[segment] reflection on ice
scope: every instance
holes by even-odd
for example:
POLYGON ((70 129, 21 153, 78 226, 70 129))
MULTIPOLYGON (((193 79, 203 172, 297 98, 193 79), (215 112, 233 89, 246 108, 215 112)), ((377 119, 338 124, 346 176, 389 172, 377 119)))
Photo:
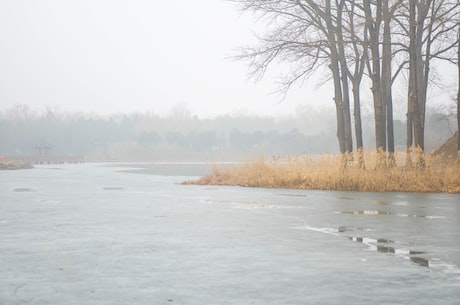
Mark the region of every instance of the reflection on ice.
POLYGON ((220 200, 205 200, 204 202, 208 204, 215 205, 221 204, 222 205, 227 205, 233 208, 242 209, 299 209, 304 207, 298 206, 287 205, 271 204, 264 204, 256 202, 242 201, 220 200))
POLYGON ((16 188, 12 191, 17 192, 30 192, 34 191, 30 188, 20 187, 22 188, 16 188))
POLYGON ((393 205, 398 206, 408 206, 408 202, 406 201, 396 201, 392 203, 393 205))
POLYGON ((282 194, 278 194, 278 196, 282 196, 295 197, 306 197, 308 196, 304 194, 300 194, 284 193, 280 193, 282 194))
POLYGON ((433 271, 440 272, 447 274, 453 275, 460 280, 460 267, 454 264, 448 263, 436 257, 426 257, 427 252, 412 249, 415 244, 409 242, 405 242, 382 238, 375 238, 363 236, 357 236, 349 235, 351 231, 360 232, 372 231, 374 230, 349 226, 339 226, 335 228, 320 228, 307 225, 292 228, 317 232, 335 236, 342 236, 354 242, 361 243, 367 246, 367 250, 382 253, 392 254, 398 257, 409 260, 419 266, 426 267, 433 271))
POLYGON ((410 256, 410 260, 419 265, 425 267, 429 267, 429 261, 427 259, 420 257, 410 256))
MULTIPOLYGON (((390 253, 403 258, 408 259, 417 264, 424 267, 430 267, 429 260, 419 256, 426 253, 422 251, 415 251, 404 247, 410 246, 410 243, 405 243, 383 238, 377 238, 357 236, 346 236, 349 240, 366 245, 368 250, 384 253, 390 253)), ((334 228, 320 228, 304 225, 293 229, 302 229, 337 236, 344 236, 342 233, 353 229, 357 231, 370 231, 370 229, 341 226, 334 228)))
POLYGON ((456 280, 460 280, 460 270, 459 266, 452 264, 447 263, 438 258, 433 258, 431 259, 430 260, 430 269, 440 270, 446 273, 456 276, 456 280))
POLYGON ((337 233, 342 233, 348 231, 372 231, 372 229, 359 227, 347 226, 339 226, 335 228, 318 228, 306 225, 298 227, 294 227, 293 229, 302 229, 319 232, 330 234, 338 236, 341 235, 337 233))
POLYGON ((418 218, 436 219, 445 219, 445 217, 441 216, 424 215, 408 214, 396 214, 396 216, 401 217, 418 218))
POLYGON ((112 190, 110 191, 117 190, 124 190, 124 188, 122 187, 103 187, 103 190, 112 190))
POLYGON ((345 211, 339 212, 337 213, 343 214, 362 215, 390 215, 391 213, 387 211, 375 210, 357 210, 353 211, 345 211))
POLYGON ((345 211, 335 212, 339 214, 360 215, 394 215, 400 217, 417 218, 438 219, 445 219, 445 217, 441 216, 427 215, 407 214, 399 213, 393 214, 392 212, 379 210, 355 210, 351 211, 345 211))
POLYGON ((340 236, 339 232, 340 232, 338 228, 318 228, 307 225, 303 225, 305 226, 293 227, 293 229, 301 229, 318 232, 324 233, 337 236, 340 236))
POLYGON ((408 258, 412 261, 421 266, 425 267, 429 267, 429 260, 425 258, 414 255, 420 255, 426 253, 422 251, 414 251, 409 249, 401 248, 396 247, 397 242, 392 240, 384 239, 377 239, 365 237, 356 237, 352 236, 348 237, 351 241, 362 243, 368 246, 368 250, 380 252, 385 253, 392 253, 401 257, 408 258))
POLYGON ((339 232, 354 231, 372 231, 372 229, 359 227, 349 226, 340 226, 336 228, 339 232))

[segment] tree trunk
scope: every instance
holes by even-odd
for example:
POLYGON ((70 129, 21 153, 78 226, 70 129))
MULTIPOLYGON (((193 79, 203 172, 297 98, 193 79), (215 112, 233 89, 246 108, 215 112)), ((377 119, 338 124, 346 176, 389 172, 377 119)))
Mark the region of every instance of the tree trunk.
POLYGON ((342 108, 344 120, 344 127, 345 145, 345 149, 347 153, 351 153, 353 150, 352 129, 351 126, 351 118, 349 100, 349 94, 348 79, 346 75, 347 74, 342 71, 342 108))
POLYGON ((331 70, 333 76, 334 86, 334 100, 336 108, 337 126, 337 134, 339 145, 340 152, 343 154, 346 153, 346 149, 345 130, 344 118, 342 108, 342 95, 340 77, 340 73, 338 64, 337 60, 333 60, 329 66, 331 70))
POLYGON ((411 152, 412 154, 412 146, 413 142, 417 143, 417 130, 416 123, 418 115, 416 111, 417 105, 417 93, 418 95, 417 85, 416 66, 417 68, 416 55, 416 50, 415 52, 416 44, 416 18, 415 20, 416 12, 416 0, 409 0, 409 75, 408 98, 408 110, 407 117, 408 115, 407 126, 407 147, 408 161, 410 161, 409 167, 412 167, 411 152))
MULTIPOLYGON (((408 103, 407 117, 406 132, 406 158, 405 162, 406 162, 405 166, 409 168, 413 167, 412 166, 412 157, 411 157, 413 141, 413 125, 412 112, 412 108, 411 101, 412 99, 409 92, 408 103)), ((410 88, 409 91, 410 93, 410 88)))
POLYGON ((422 52, 423 21, 426 14, 420 11, 420 4, 415 0, 409 0, 409 17, 410 21, 409 38, 409 53, 410 61, 409 70, 411 83, 409 86, 410 90, 409 97, 412 101, 412 118, 414 134, 413 134, 416 156, 416 166, 419 168, 425 168, 424 155, 424 123, 426 95, 426 88, 425 83, 424 74, 422 52))
POLYGON ((341 1, 337 9, 337 22, 336 31, 337 43, 337 47, 339 58, 341 78, 342 98, 342 108, 344 120, 345 146, 346 153, 350 153, 353 151, 352 130, 351 125, 350 102, 349 89, 347 69, 347 61, 345 53, 344 42, 342 28, 342 18, 344 1, 341 1))
MULTIPOLYGON (((363 0, 366 21, 369 34, 369 42, 371 53, 371 57, 372 67, 370 72, 372 83, 372 87, 374 106, 375 125, 376 145, 376 149, 386 151, 386 119, 385 106, 382 100, 380 59, 379 42, 379 34, 381 10, 381 4, 378 0, 375 21, 373 20, 372 11, 370 5, 370 0, 363 0)), ((384 160, 379 158, 377 166, 381 167, 386 165, 379 162, 384 160)))
POLYGON ((387 101, 387 127, 388 147, 388 151, 389 155, 388 166, 392 167, 396 166, 395 151, 394 136, 393 115, 393 105, 391 93, 391 87, 390 90, 390 95, 388 100, 387 101))
POLYGON ((353 84, 353 88, 352 90, 353 94, 354 106, 354 119, 356 144, 357 150, 363 149, 363 144, 362 127, 362 123, 360 107, 360 94, 359 85, 357 85, 353 84))
POLYGON ((353 81, 353 86, 352 93, 353 91, 354 109, 354 120, 355 130, 356 144, 358 156, 358 164, 360 169, 365 169, 363 145, 362 128, 362 124, 360 106, 360 96, 359 83, 357 84, 353 81))
MULTIPOLYGON (((424 62, 422 56, 422 33, 417 33, 417 36, 415 46, 415 64, 416 70, 414 71, 416 78, 416 105, 415 113, 416 117, 415 122, 415 132, 414 134, 415 146, 423 155, 424 149, 424 135, 425 117, 425 113, 427 93, 428 74, 423 72, 428 68, 428 62, 424 62)), ((418 24, 417 27, 419 30, 419 27, 423 27, 423 24, 418 24)))
POLYGON ((458 127, 457 134, 457 147, 458 153, 457 158, 460 165, 460 26, 458 27, 457 40, 457 58, 458 78, 458 82, 457 103, 457 123, 458 127))
POLYGON ((338 47, 337 34, 337 27, 334 27, 332 16, 331 1, 329 0, 325 3, 324 19, 326 23, 326 28, 327 36, 330 52, 330 58, 331 62, 330 66, 333 76, 335 97, 334 98, 336 106, 337 118, 337 134, 339 141, 340 152, 343 154, 347 153, 350 148, 350 144, 352 144, 351 137, 351 125, 349 111, 349 102, 347 106, 344 101, 344 93, 342 87, 342 81, 340 67, 340 63, 341 61, 338 47), (348 106, 348 117, 347 114, 347 108, 348 106))
POLYGON ((394 153, 395 151, 394 142, 393 119, 392 91, 391 89, 392 83, 391 79, 392 75, 391 68, 392 58, 391 35, 390 22, 391 20, 389 4, 389 0, 384 0, 382 12, 383 16, 383 41, 381 65, 382 65, 382 101, 385 106, 386 112, 386 121, 387 143, 387 149, 389 156, 388 165, 392 167, 395 165, 394 153))
POLYGON ((365 66, 366 66, 368 49, 367 45, 360 42, 366 40, 368 30, 365 23, 363 28, 361 27, 363 32, 361 32, 363 39, 358 39, 355 25, 360 23, 355 23, 354 17, 357 16, 355 11, 356 7, 356 3, 352 1, 349 13, 349 17, 351 40, 351 44, 354 51, 354 70, 352 74, 350 70, 348 70, 349 78, 351 80, 353 97, 354 111, 353 115, 354 117, 354 122, 356 146, 359 168, 365 169, 363 145, 362 124, 360 98, 360 87, 365 66))

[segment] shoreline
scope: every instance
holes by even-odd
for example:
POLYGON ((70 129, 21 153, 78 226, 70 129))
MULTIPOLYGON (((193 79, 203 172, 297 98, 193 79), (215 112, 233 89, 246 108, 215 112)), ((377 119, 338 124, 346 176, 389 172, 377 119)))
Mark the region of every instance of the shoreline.
POLYGON ((30 163, 13 160, 9 160, 7 161, 0 161, 0 170, 15 170, 28 169, 32 169, 35 167, 30 163))
POLYGON ((425 161, 426 167, 422 169, 399 166, 380 168, 375 167, 375 153, 365 153, 365 160, 366 168, 360 168, 356 166, 344 167, 341 163, 343 159, 340 155, 325 155, 319 158, 313 158, 305 156, 282 159, 275 158, 268 160, 262 157, 249 163, 235 166, 214 166, 209 173, 197 179, 181 182, 185 185, 222 185, 246 187, 275 188, 313 190, 375 192, 441 193, 460 194, 460 166, 457 160, 444 160, 426 155, 425 161))

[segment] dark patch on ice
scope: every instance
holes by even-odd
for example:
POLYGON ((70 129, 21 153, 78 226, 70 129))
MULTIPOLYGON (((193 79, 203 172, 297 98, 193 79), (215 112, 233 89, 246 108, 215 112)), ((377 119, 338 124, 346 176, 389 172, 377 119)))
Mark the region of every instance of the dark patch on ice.
POLYGON ((425 267, 429 268, 429 260, 426 259, 421 257, 410 256, 410 260, 419 265, 423 267, 425 267))
POLYGON ((355 210, 351 211, 344 211, 336 212, 342 214, 361 215, 391 215, 392 213, 388 211, 378 210, 355 210))
POLYGON ((421 251, 416 251, 409 249, 407 249, 397 246, 402 243, 395 241, 387 239, 381 238, 376 239, 374 238, 364 237, 348 236, 349 239, 355 242, 363 243, 368 246, 368 250, 375 251, 383 253, 390 253, 410 259, 413 262, 423 267, 429 267, 429 260, 420 256, 427 252, 421 251))
POLYGON ((353 231, 373 231, 370 229, 348 226, 339 226, 335 228, 321 228, 304 225, 305 226, 295 227, 295 229, 304 229, 336 236, 343 236, 354 242, 362 243, 368 247, 368 250, 377 252, 394 254, 396 256, 410 260, 420 266, 430 268, 430 262, 427 258, 421 257, 427 252, 410 249, 415 244, 404 242, 402 242, 384 238, 376 238, 354 235, 347 235, 347 233, 343 234, 344 232, 353 231))
POLYGON ((31 192, 34 190, 30 188, 16 188, 12 191, 17 192, 31 192))
POLYGON ((445 217, 443 216, 425 215, 409 214, 394 214, 399 217, 417 218, 437 219, 445 219, 445 217))
POLYGON ((103 187, 103 190, 107 190, 111 191, 118 190, 124 190, 124 187, 103 187))
POLYGON ((278 196, 282 196, 297 197, 307 197, 307 195, 303 194, 296 194, 284 193, 280 193, 282 194, 278 194, 278 196))
POLYGON ((338 226, 337 228, 337 232, 343 233, 341 232, 356 231, 371 231, 371 229, 361 227, 347 226, 338 226))
POLYGON ((354 210, 350 211, 343 211, 335 212, 339 214, 358 215, 394 215, 398 217, 417 218, 438 219, 443 219, 446 217, 440 216, 429 215, 411 214, 407 214, 397 213, 395 214, 391 212, 382 210, 354 210))

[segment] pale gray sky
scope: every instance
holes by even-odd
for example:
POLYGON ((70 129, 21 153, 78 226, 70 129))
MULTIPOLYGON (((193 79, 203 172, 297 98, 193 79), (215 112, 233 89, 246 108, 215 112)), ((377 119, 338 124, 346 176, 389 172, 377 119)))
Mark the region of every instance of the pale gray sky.
MULTIPOLYGON (((238 47, 255 43, 254 29, 264 31, 264 25, 249 13, 243 14, 232 4, 222 0, 170 0, 166 1, 132 0, 0 0, 0 111, 18 104, 28 104, 33 110, 43 111, 48 107, 64 112, 71 111, 94 113, 152 112, 164 115, 184 105, 194 114, 203 117, 226 113, 245 113, 265 115, 289 114, 296 111, 300 105, 325 105, 333 108, 331 86, 324 86, 318 89, 318 80, 312 80, 302 86, 293 88, 289 95, 281 103, 281 96, 273 93, 276 89, 275 71, 258 83, 248 79, 248 67, 246 62, 236 62, 229 59, 238 47)), ((432 94, 430 102, 449 101, 450 97, 447 89, 456 87, 457 79, 448 71, 446 79, 439 82, 445 86, 432 94)), ((402 100, 398 108, 404 118, 406 93, 395 87, 395 100, 402 100)), ((363 92, 363 111, 372 111, 370 92, 363 92)))
POLYGON ((330 103, 331 96, 327 89, 313 91, 317 83, 294 89, 282 103, 280 96, 272 93, 276 88, 273 78, 269 76, 259 83, 247 79, 247 63, 232 61, 228 59, 238 47, 254 42, 253 31, 255 18, 249 14, 241 14, 233 5, 222 0, 201 0, 197 1, 181 0, 156 1, 146 0, 0 0, 0 110, 19 104, 27 104, 37 110, 44 110, 47 106, 62 111, 77 111, 103 113, 146 111, 158 113, 168 113, 173 106, 186 104, 191 112, 200 116, 241 112, 264 114, 283 114, 293 112, 300 103, 325 100, 330 103))

